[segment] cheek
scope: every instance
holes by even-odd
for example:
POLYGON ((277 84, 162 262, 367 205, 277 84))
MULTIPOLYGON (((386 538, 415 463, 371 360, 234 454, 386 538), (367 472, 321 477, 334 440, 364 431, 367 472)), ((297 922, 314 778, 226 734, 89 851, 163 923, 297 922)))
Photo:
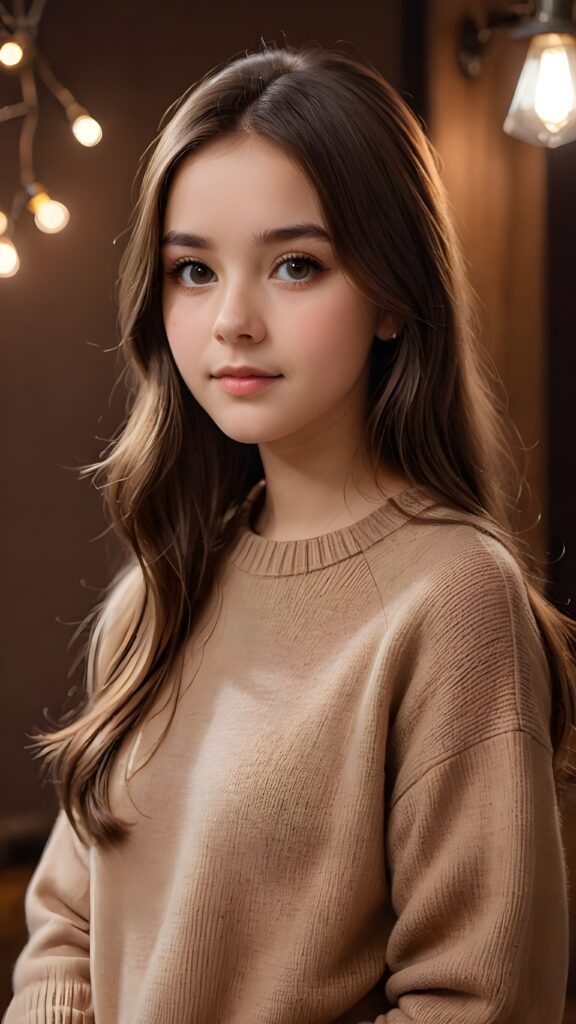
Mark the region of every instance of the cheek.
POLYGON ((178 332, 181 318, 176 308, 170 293, 164 288, 162 295, 162 315, 165 331, 171 346, 174 338, 178 332))
POLYGON ((167 339, 174 358, 181 372, 185 375, 187 369, 194 364, 194 339, 198 332, 190 321, 190 317, 187 313, 185 307, 171 296, 164 299, 162 305, 162 311, 164 327, 167 339))
POLYGON ((165 312, 163 317, 165 330, 171 344, 179 338, 183 332, 183 319, 177 312, 165 312))
POLYGON ((164 327, 167 340, 175 362, 183 377, 186 379, 189 360, 187 358, 187 347, 184 341, 179 318, 176 316, 164 315, 164 327))
POLYGON ((338 290, 333 293, 327 291, 318 301, 302 312, 298 325, 298 334, 311 357, 329 360, 337 355, 336 365, 344 365, 351 368, 358 364, 363 364, 373 337, 374 318, 371 310, 366 303, 355 295, 338 290))

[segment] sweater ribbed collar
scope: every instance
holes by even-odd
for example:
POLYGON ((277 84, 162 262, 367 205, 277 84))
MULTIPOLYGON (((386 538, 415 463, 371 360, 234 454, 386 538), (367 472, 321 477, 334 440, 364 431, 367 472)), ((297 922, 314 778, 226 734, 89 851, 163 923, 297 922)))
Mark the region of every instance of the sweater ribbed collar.
POLYGON ((264 496, 266 480, 262 479, 251 488, 243 503, 239 532, 230 554, 230 562, 243 571, 251 574, 269 576, 285 576, 311 572, 350 558, 367 549, 403 525, 408 517, 437 502, 424 488, 414 485, 388 498, 373 511, 353 524, 312 538, 292 540, 274 540, 263 537, 255 532, 252 526, 264 496))

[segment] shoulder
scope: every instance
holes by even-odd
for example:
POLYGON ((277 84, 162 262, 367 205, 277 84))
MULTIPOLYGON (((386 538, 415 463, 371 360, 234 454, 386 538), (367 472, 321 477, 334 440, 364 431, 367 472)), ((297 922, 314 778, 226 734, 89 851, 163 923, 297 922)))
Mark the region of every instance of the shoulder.
POLYGON ((445 505, 420 503, 415 506, 404 507, 405 517, 387 542, 378 544, 368 553, 375 580, 385 590, 390 580, 394 580, 396 590, 410 596, 409 609, 417 616, 422 616, 425 624, 431 625, 437 613, 446 629, 446 616, 457 615, 459 621, 475 615, 480 611, 507 614, 511 607, 535 626, 529 600, 525 573, 513 551, 513 546, 497 536, 495 527, 486 519, 475 517, 445 505))
POLYGON ((402 785, 420 775, 427 767, 503 732, 525 731, 549 750, 550 685, 548 662, 530 602, 524 573, 513 553, 501 541, 484 530, 483 524, 462 523, 405 526, 412 556, 404 579, 413 596, 403 630, 404 642, 397 654, 402 665, 391 701, 392 718, 391 751, 395 772, 402 774, 402 785))
MULTIPOLYGON (((392 756, 397 772, 412 752, 402 773, 412 778, 427 767, 502 732, 521 731, 529 733, 549 750, 550 681, 546 655, 530 599, 524 571, 515 555, 496 536, 491 536, 489 523, 464 521, 409 521, 397 531, 395 543, 402 554, 393 603, 399 612, 401 642, 395 643, 395 667, 390 698, 392 756)), ((436 508, 433 515, 460 518, 455 510, 436 508)))
POLYGON ((435 526, 435 535, 433 548, 430 552, 427 581, 436 598, 444 607, 461 604, 462 610, 483 608, 496 612, 500 607, 504 612, 513 594, 516 600, 525 598, 524 604, 525 610, 530 609, 524 573, 517 559, 511 550, 482 523, 467 523, 459 525, 435 526))
MULTIPOLYGON (((497 536, 493 524, 485 520, 464 517, 463 521, 431 524, 423 529, 418 545, 420 560, 414 559, 415 570, 419 577, 419 622, 422 629, 431 634, 437 644, 439 637, 447 643, 456 636, 463 650, 476 646, 490 638, 494 641, 499 637, 518 651, 526 639, 533 653, 540 658, 542 639, 530 601, 527 575, 507 538, 497 536)), ((459 514, 450 509, 441 509, 443 513, 459 518, 459 514)))

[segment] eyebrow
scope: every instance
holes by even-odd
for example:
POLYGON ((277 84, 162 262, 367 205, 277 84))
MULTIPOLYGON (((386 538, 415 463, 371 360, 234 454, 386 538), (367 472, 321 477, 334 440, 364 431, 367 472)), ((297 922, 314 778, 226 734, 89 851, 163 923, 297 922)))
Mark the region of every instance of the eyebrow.
MULTIPOLYGON (((295 225, 266 230, 253 235, 253 243, 257 246, 263 246, 299 238, 307 237, 332 242, 329 233, 320 225, 313 223, 304 223, 295 225)), ((214 241, 211 237, 174 231, 170 231, 162 238, 161 249, 170 246, 177 246, 212 250, 216 248, 214 241)))

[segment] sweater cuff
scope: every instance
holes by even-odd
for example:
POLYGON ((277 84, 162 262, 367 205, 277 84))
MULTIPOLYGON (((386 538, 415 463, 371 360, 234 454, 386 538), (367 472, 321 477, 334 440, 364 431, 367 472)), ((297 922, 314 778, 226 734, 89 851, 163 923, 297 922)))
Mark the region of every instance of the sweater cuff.
POLYGON ((94 1017, 90 985, 79 981, 47 980, 43 982, 28 986, 14 996, 2 1020, 2 1024, 94 1024, 94 1017))

